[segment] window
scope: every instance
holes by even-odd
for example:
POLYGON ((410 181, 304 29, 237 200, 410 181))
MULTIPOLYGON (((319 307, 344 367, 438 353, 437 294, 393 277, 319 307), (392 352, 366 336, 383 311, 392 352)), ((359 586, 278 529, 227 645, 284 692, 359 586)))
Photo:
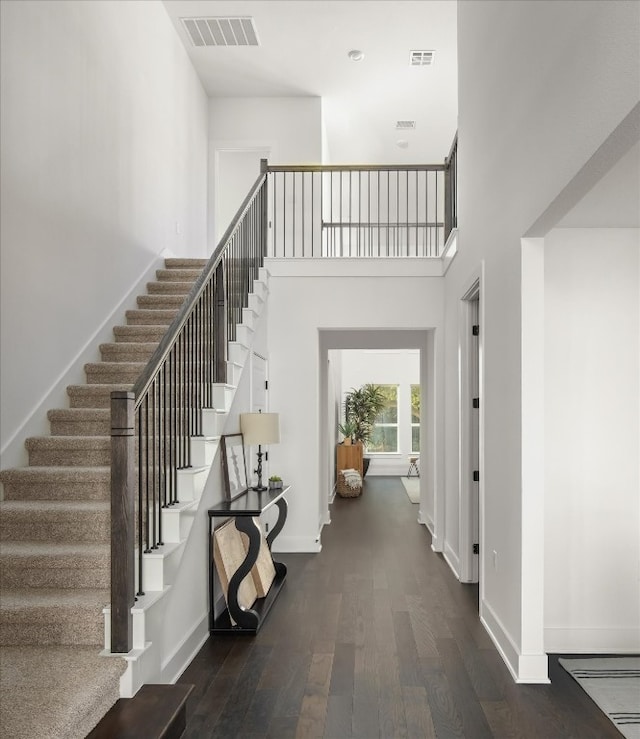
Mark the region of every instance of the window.
POLYGON ((369 443, 368 444, 367 451, 371 453, 394 453, 398 452, 398 385, 378 385, 385 397, 385 406, 376 419, 369 443))
POLYGON ((420 453, 420 406, 421 398, 420 385, 412 385, 411 386, 411 449, 412 453, 420 453))

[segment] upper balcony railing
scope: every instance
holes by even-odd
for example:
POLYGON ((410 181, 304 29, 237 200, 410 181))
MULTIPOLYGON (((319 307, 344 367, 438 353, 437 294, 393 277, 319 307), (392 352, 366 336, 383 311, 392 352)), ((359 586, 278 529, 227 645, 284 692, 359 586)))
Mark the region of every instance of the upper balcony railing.
POLYGON ((456 226, 455 190, 457 141, 455 140, 445 164, 360 166, 348 165, 270 166, 264 160, 262 169, 269 175, 269 256, 287 258, 314 257, 439 257, 451 230, 456 226))

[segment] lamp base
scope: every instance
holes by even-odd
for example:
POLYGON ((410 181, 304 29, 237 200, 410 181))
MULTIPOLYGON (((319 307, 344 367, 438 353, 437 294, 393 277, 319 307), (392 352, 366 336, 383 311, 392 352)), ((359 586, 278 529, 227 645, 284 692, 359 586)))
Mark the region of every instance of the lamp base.
POLYGON ((258 485, 258 486, 251 487, 250 489, 257 492, 263 492, 269 489, 268 488, 268 487, 262 485, 258 485))

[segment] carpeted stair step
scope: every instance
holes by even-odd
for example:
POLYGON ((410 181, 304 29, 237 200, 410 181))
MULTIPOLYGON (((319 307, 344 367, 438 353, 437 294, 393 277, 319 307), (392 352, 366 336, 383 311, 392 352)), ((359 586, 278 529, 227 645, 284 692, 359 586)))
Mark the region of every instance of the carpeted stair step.
POLYGON ((110 408, 102 409, 55 409, 48 411, 47 415, 51 429, 51 434, 57 436, 99 436, 110 435, 111 428, 110 417, 110 408))
POLYGON ((114 338, 117 343, 159 343, 166 332, 166 327, 161 325, 131 325, 129 326, 116 326, 113 328, 114 338))
POLYGON ((124 383, 129 382, 134 383, 145 367, 148 362, 99 362, 85 364, 84 368, 88 384, 105 384, 124 383))
POLYGON ((67 387, 67 395, 69 396, 71 408, 110 408, 111 402, 110 396, 112 391, 128 391, 132 389, 132 383, 105 383, 107 384, 87 385, 72 385, 67 387))
POLYGON ((153 353, 158 346, 158 342, 152 342, 124 343, 108 343, 100 345, 101 358, 105 362, 148 362, 153 353))
POLYGON ((171 310, 165 309, 160 310, 146 309, 135 309, 126 311, 126 317, 128 325, 157 325, 168 326, 178 313, 178 309, 171 310))
POLYGON ((51 437, 31 437, 24 442, 29 455, 29 463, 33 466, 105 466, 111 464, 111 440, 109 436, 92 437, 55 436, 51 437))
POLYGON ((31 590, 4 590, 0 602, 0 645, 5 646, 30 645, 93 645, 98 649, 103 639, 104 630, 102 609, 110 602, 110 591, 106 589, 35 589, 31 590))
POLYGON ((193 282, 175 282, 166 281, 162 282, 155 282, 147 283, 147 290, 149 294, 158 295, 180 295, 185 296, 189 293, 193 286, 193 282))
POLYGON ((0 471, 0 480, 3 484, 5 500, 85 500, 106 501, 110 499, 110 467, 54 466, 31 466, 0 471))
POLYGON ((110 544, 82 543, 71 544, 63 543, 10 542, 3 542, 0 551, 0 587, 17 589, 24 588, 53 588, 57 589, 78 588, 106 589, 110 587, 110 544))
POLYGON ((165 258, 165 267, 168 269, 189 269, 202 271, 202 269, 208 264, 208 259, 200 258, 165 258))
POLYGON ((102 658, 95 647, 66 646, 38 647, 0 647, 0 661, 2 665, 0 672, 0 734, 7 739, 83 739, 119 699, 119 680, 126 667, 125 659, 116 657, 102 658))
POLYGON ((155 310, 170 309, 178 309, 182 307, 185 297, 182 295, 150 294, 152 295, 141 295, 137 297, 137 304, 140 309, 151 309, 155 310))
POLYGON ((110 502, 92 501, 3 501, 0 505, 1 516, 0 521, 0 541, 45 542, 69 542, 108 543, 110 539, 110 502))
POLYGON ((181 268, 179 269, 160 269, 156 271, 156 277, 158 281, 181 282, 189 282, 193 283, 201 274, 202 270, 198 269, 181 268))

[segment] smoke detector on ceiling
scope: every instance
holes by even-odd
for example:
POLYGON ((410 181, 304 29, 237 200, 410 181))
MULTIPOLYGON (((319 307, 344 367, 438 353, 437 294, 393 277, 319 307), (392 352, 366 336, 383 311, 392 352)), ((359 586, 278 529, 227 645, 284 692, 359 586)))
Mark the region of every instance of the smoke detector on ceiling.
POLYGON ((433 64, 434 56, 435 52, 432 50, 411 50, 410 53, 410 66, 428 66, 433 64))
POLYGON ((253 18, 249 17, 196 17, 194 18, 184 18, 180 19, 194 47, 237 46, 258 46, 259 44, 253 18))

